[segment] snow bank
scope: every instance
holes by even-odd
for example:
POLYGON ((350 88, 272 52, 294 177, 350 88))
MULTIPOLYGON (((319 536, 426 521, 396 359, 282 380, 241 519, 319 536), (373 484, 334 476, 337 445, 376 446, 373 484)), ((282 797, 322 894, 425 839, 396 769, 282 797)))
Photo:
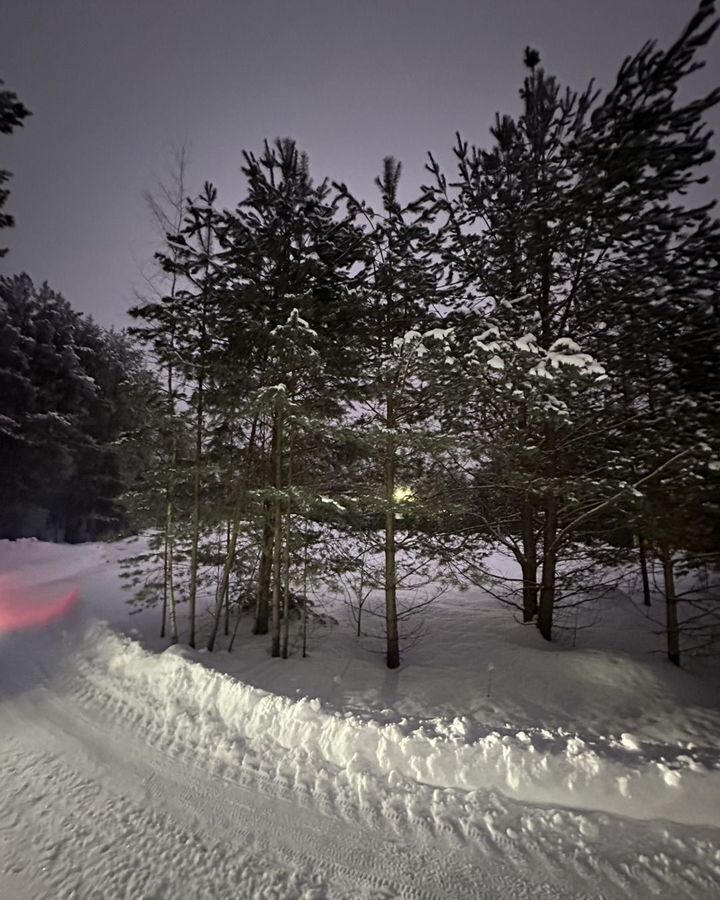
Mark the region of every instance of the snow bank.
POLYGON ((189 744, 218 763, 241 762, 249 746, 263 745, 263 751, 286 761, 294 758, 311 773, 329 774, 325 767, 342 771, 362 793, 369 778, 392 786, 412 782, 440 790, 492 790, 525 802, 599 811, 640 819, 663 819, 688 824, 720 827, 720 770, 717 754, 685 747, 673 752, 667 746, 643 742, 628 732, 616 737, 588 739, 564 729, 495 730, 481 734, 475 724, 463 717, 385 722, 323 707, 318 700, 291 700, 244 684, 192 661, 186 651, 170 650, 155 656, 130 639, 119 636, 101 624, 89 628, 84 673, 85 689, 105 695, 170 743, 189 744))

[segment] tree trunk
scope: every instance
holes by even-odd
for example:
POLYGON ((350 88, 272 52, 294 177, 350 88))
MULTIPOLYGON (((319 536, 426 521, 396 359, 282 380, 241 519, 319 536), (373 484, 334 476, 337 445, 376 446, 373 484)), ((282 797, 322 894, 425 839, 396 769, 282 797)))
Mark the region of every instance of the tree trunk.
POLYGON ((679 626, 677 611, 677 598, 675 588, 672 555, 668 546, 664 544, 661 548, 661 554, 663 570, 666 607, 667 654, 670 661, 678 667, 680 664, 679 626))
MULTIPOLYGON (((169 612, 170 626, 170 638, 173 645, 178 642, 177 613, 174 583, 174 508, 177 455, 177 431, 175 419, 176 414, 174 388, 174 356, 176 341, 176 307, 177 271, 173 270, 169 291, 170 307, 170 334, 169 355, 167 365, 167 412, 170 431, 170 457, 166 485, 165 533, 164 551, 165 555, 164 578, 164 600, 162 634, 164 638, 166 624, 165 615, 167 606, 169 612)), ((179 232, 182 225, 185 198, 184 185, 185 161, 185 150, 183 146, 177 158, 177 191, 172 199, 164 189, 163 193, 168 199, 175 214, 173 225, 175 231, 179 232)), ((170 221, 163 212, 161 207, 151 200, 151 207, 164 235, 169 231, 170 221)), ((172 261, 177 264, 178 254, 177 250, 172 250, 172 261)))
POLYGON ((274 541, 273 504, 267 499, 264 504, 264 515, 261 556, 258 574, 255 620, 253 633, 259 635, 268 634, 269 618, 271 578, 274 541))
POLYGON ((282 557, 282 504, 281 500, 282 478, 282 414, 276 410, 273 421, 274 435, 274 487, 275 491, 274 506, 274 535, 273 558, 272 619, 271 648, 271 657, 280 657, 280 608, 282 557))
POLYGON ((543 535, 543 556, 539 604, 538 611, 538 627, 543 638, 552 641, 552 631, 555 596, 555 587, 557 556, 555 541, 557 529, 557 518, 556 499, 553 494, 548 493, 545 498, 545 519, 543 535))
POLYGON ((227 551, 220 584, 217 595, 212 627, 207 647, 208 651, 213 651, 223 605, 225 609, 225 635, 229 633, 229 585, 230 577, 236 556, 238 535, 239 535, 241 510, 248 489, 255 441, 257 421, 257 416, 253 422, 248 442, 246 463, 242 483, 239 487, 235 503, 232 520, 229 524, 227 551))
POLYGON ((306 659, 307 653, 308 608, 307 585, 308 557, 309 547, 307 528, 306 524, 304 551, 303 576, 303 602, 302 625, 302 656, 306 659))
MULTIPOLYGON (((255 618, 253 633, 259 635, 263 635, 268 633, 273 545, 273 505, 269 499, 265 499, 263 505, 263 529, 260 562, 258 572, 255 618)), ((275 453, 276 429, 272 426, 270 470, 267 474, 268 483, 273 482, 272 469, 275 453)))
POLYGON ((639 557, 643 589, 644 605, 649 607, 651 604, 651 596, 647 562, 646 545, 642 533, 638 532, 637 537, 638 541, 639 557))
MULTIPOLYGON (((225 592, 224 605, 224 635, 229 636, 230 612, 230 599, 229 582, 225 592)), ((232 534, 232 523, 228 520, 226 543, 226 563, 231 557, 230 549, 232 534)), ((233 550, 230 569, 234 563, 235 555, 235 550, 233 550)))
POLYGON ((170 634, 171 643, 176 644, 178 640, 176 602, 174 587, 174 563, 173 559, 174 549, 174 543, 172 534, 173 522, 173 495, 169 487, 166 502, 165 527, 164 556, 164 580, 163 617, 161 637, 165 637, 166 619, 166 610, 169 614, 170 634))
POLYGON ((198 392, 195 437, 195 450, 193 492, 192 535, 188 605, 189 632, 188 637, 188 645, 194 649, 195 644, 196 605, 199 546, 199 520, 200 498, 201 464, 203 429, 203 380, 202 369, 198 379, 198 392))
POLYGON ((210 264, 211 231, 210 212, 208 211, 205 248, 206 256, 203 292, 201 298, 201 310, 199 334, 199 352, 197 386, 197 402, 196 419, 192 527, 192 536, 190 581, 188 601, 189 632, 188 643, 190 647, 195 648, 196 605, 199 543, 199 524, 201 468, 204 418, 204 381, 206 361, 207 321, 209 297, 208 283, 210 264))
POLYGON ((274 513, 274 536, 273 559, 273 576, 271 614, 272 620, 271 643, 271 657, 280 657, 280 603, 281 581, 282 545, 282 518, 281 511, 276 503, 274 513))
POLYGON ((229 636, 230 620, 230 596, 228 591, 225 596, 224 613, 224 625, 223 632, 225 636, 229 636))
POLYGON ((285 517, 285 536, 283 558, 283 611, 281 635, 282 641, 281 654, 283 659, 288 659, 289 649, 290 594, 290 529, 291 525, 290 520, 290 510, 288 505, 285 517))
MULTIPOLYGON (((172 437, 172 444, 167 486, 166 503, 165 530, 165 588, 164 593, 167 599, 169 610, 171 644, 177 644, 178 638, 176 599, 174 585, 174 538, 173 534, 174 518, 175 473, 177 454, 175 428, 175 423, 171 419, 172 437)), ((172 375, 170 370, 168 381, 168 387, 172 397, 172 375)), ((165 624, 163 615, 163 632, 165 624)))
POLYGON ((285 512, 285 538, 283 560, 284 577, 283 582, 283 608, 282 631, 282 650, 281 654, 283 659, 288 659, 289 642, 290 598, 290 546, 291 524, 291 505, 290 492, 292 481, 292 452, 293 436, 291 431, 288 443, 288 457, 286 483, 288 494, 285 512))
POLYGON ((523 622, 527 623, 532 621, 538 613, 537 584, 537 550, 535 538, 532 506, 526 496, 523 501, 521 512, 521 528, 523 548, 522 573, 523 577, 523 622))
MULTIPOLYGON (((557 498, 553 489, 546 489, 544 499, 543 556, 538 614, 538 627, 544 639, 551 642, 555 599, 557 548, 556 540, 558 527, 557 516, 557 498)), ((544 429, 544 443, 548 458, 548 475, 552 480, 557 474, 556 439, 555 426, 550 422, 546 422, 544 429)))
POLYGON ((361 557, 360 566, 358 595, 357 626, 356 635, 359 639, 362 635, 362 615, 364 603, 365 581, 365 563, 366 551, 363 552, 361 557))
POLYGON ((163 544, 164 550, 163 584, 163 599, 161 617, 161 624, 160 637, 164 639, 165 635, 167 614, 168 602, 168 581, 167 574, 168 558, 167 535, 166 532, 163 544))
POLYGON ((227 602, 229 598, 229 581, 236 554, 237 541, 239 530, 239 504, 237 504, 233 517, 225 562, 217 594, 212 626, 207 645, 208 651, 213 652, 223 606, 227 607, 227 602))
MULTIPOLYGON (((396 583, 395 506, 395 451, 394 440, 390 432, 387 440, 385 466, 385 579, 386 621, 387 667, 391 669, 399 667, 400 661, 397 610, 396 583)), ((387 427, 390 431, 394 426, 394 413, 392 400, 388 395, 386 410, 387 427)))
POLYGON ((522 565, 523 587, 523 622, 528 623, 532 622, 538 614, 537 560, 534 555, 530 558, 525 558, 522 565))

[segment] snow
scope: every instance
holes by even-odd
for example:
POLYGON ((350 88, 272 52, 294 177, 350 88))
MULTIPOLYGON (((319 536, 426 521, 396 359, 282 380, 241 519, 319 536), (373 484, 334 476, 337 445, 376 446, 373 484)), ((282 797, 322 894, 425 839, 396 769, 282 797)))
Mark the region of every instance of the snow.
POLYGON ((233 653, 169 648, 156 636, 158 610, 128 616, 117 563, 138 549, 137 542, 72 546, 0 541, 0 576, 26 597, 79 590, 79 605, 45 627, 0 636, 0 809, 0 898, 103 897, 301 897, 443 897, 709 897, 720 892, 720 719, 716 666, 691 659, 690 670, 677 670, 651 652, 662 646, 639 607, 622 594, 592 611, 599 624, 575 634, 576 647, 547 645, 477 589, 446 594, 426 610, 425 637, 404 654, 402 668, 391 673, 352 631, 346 606, 328 596, 315 599, 339 624, 314 624, 308 659, 271 660, 265 642, 241 626, 233 653))
POLYGON ((420 332, 415 329, 409 329, 403 336, 397 337, 393 340, 393 346, 397 349, 402 349, 407 345, 411 345, 422 339, 422 336, 420 332))
POLYGON ((454 328, 442 328, 436 327, 424 332, 422 336, 423 340, 430 338, 431 339, 442 341, 452 340, 454 331, 454 328))
POLYGON ((345 507, 332 498, 327 496, 320 496, 318 502, 331 506, 337 510, 341 512, 345 512, 345 507))
POLYGON ((571 353, 581 353, 581 348, 577 343, 568 337, 564 337, 556 340, 549 348, 551 352, 560 349, 565 349, 571 353))
POLYGON ((515 345, 521 350, 527 352, 537 352, 537 339, 534 334, 528 333, 514 341, 515 345))
POLYGON ((549 372, 545 366, 545 364, 542 360, 538 365, 529 370, 529 374, 535 377, 542 378, 549 380, 554 380, 554 376, 549 372))
POLYGON ((269 332, 273 336, 277 336, 282 334, 287 331, 304 331, 308 337, 317 338, 318 334, 315 330, 311 328, 308 321, 301 317, 297 308, 293 308, 286 322, 282 325, 277 326, 269 332))
POLYGON ((501 337, 500 332, 497 326, 492 326, 487 329, 480 335, 474 339, 478 342, 482 342, 486 341, 488 337, 493 336, 499 339, 501 337))

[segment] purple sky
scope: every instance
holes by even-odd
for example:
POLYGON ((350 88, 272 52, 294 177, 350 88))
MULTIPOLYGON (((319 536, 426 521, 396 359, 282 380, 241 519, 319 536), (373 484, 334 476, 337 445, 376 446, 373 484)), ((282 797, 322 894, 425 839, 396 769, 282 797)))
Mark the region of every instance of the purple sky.
MULTIPOLYGON (((355 192, 370 198, 383 156, 391 154, 404 161, 407 194, 421 183, 427 149, 449 165, 454 131, 475 142, 484 142, 495 111, 517 112, 517 91, 523 77, 522 52, 527 43, 540 49, 544 66, 578 88, 592 76, 608 86, 622 58, 653 36, 667 47, 697 8, 695 0, 0 0, 0 76, 34 113, 12 137, 0 136, 0 166, 14 172, 7 210, 16 217, 16 228, 0 233, 0 245, 11 247, 1 264, 3 273, 26 271, 38 282, 46 279, 77 308, 92 313, 103 324, 121 325, 153 252, 155 236, 142 195, 166 175, 174 147, 184 140, 190 149, 190 187, 197 190, 206 178, 218 184, 223 205, 233 206, 243 193, 239 170, 242 149, 258 150, 264 137, 293 136, 310 155, 312 174, 346 180, 355 192)), ((702 92, 720 82, 720 37, 715 37, 706 69, 694 76, 693 91, 702 92)), ((713 162, 711 189, 717 195, 720 166, 713 162)), ((711 123, 718 130, 720 116, 715 111, 711 123)))

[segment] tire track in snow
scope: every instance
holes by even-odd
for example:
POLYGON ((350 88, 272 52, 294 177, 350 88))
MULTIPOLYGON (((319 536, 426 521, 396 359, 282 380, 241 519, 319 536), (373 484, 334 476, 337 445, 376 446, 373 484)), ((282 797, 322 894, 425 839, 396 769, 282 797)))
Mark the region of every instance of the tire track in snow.
POLYGON ((451 852, 421 851, 401 842, 392 843, 336 821, 330 823, 280 800, 253 802, 253 795, 238 785, 179 766, 160 753, 144 753, 123 772, 123 758, 142 746, 98 725, 74 724, 49 704, 42 709, 44 725, 16 718, 16 763, 0 773, 5 794, 26 793, 32 783, 41 785, 29 798, 31 809, 22 829, 12 826, 21 853, 15 852, 16 874, 28 874, 26 838, 32 833, 30 857, 40 860, 44 887, 36 898, 72 896, 94 898, 97 884, 102 886, 104 898, 155 898, 155 880, 134 878, 126 890, 112 877, 112 871, 132 871, 159 857, 164 872, 181 868, 177 880, 163 880, 157 898, 264 897, 265 882, 281 891, 267 896, 358 900, 362 898, 405 898, 412 900, 547 896, 555 900, 575 895, 521 879, 512 868, 494 867, 483 872, 489 887, 480 887, 481 870, 451 852), (202 867, 189 882, 179 861, 189 846, 195 848, 194 867, 199 853, 212 857, 216 886, 207 887, 208 871, 202 867), (79 857, 53 835, 66 834, 70 823, 84 822, 80 830, 72 825, 72 843, 88 850, 79 857), (40 736, 49 734, 51 750, 43 755, 32 751, 40 736), (227 864, 232 859, 247 871, 244 881, 239 881, 236 868, 227 864), (101 807, 103 836, 91 824, 101 807), (127 824, 133 822, 134 844, 126 847, 127 824), (33 814, 36 800, 42 806, 42 823, 33 814))
MULTIPOLYGON (((272 848, 245 840, 219 843, 185 826, 166 814, 111 789, 50 754, 38 754, 20 740, 14 759, 0 767, 3 790, 20 791, 24 796, 23 809, 13 829, 14 840, 4 858, 4 867, 14 879, 29 884, 36 900, 56 900, 73 897, 82 900, 163 900, 168 897, 192 900, 221 900, 230 896, 257 898, 279 896, 309 900, 327 896, 326 886, 316 872, 293 865, 277 857, 272 848)), ((0 898, 3 894, 3 875, 0 871, 0 898)))

